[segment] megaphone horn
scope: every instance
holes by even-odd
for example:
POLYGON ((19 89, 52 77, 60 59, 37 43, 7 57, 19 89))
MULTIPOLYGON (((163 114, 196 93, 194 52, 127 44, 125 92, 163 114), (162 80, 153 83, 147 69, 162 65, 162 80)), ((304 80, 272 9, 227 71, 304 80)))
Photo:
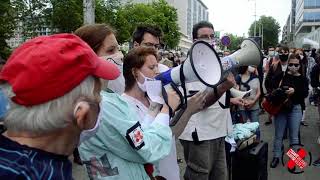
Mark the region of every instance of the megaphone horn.
POLYGON ((189 55, 182 65, 173 68, 163 73, 156 77, 156 79, 161 80, 164 85, 166 85, 172 82, 178 85, 182 83, 186 83, 190 82, 199 81, 208 86, 213 87, 221 81, 222 73, 222 66, 218 55, 211 45, 203 41, 197 41, 191 47, 189 55))
POLYGON ((222 59, 222 65, 225 71, 237 66, 253 65, 258 66, 260 63, 262 59, 262 54, 260 49, 255 41, 251 39, 245 39, 241 44, 240 46, 241 48, 232 54, 223 58, 222 59))
POLYGON ((242 99, 247 97, 250 96, 251 90, 252 92, 251 88, 249 91, 241 91, 234 88, 231 88, 230 90, 231 96, 236 98, 240 98, 242 99))

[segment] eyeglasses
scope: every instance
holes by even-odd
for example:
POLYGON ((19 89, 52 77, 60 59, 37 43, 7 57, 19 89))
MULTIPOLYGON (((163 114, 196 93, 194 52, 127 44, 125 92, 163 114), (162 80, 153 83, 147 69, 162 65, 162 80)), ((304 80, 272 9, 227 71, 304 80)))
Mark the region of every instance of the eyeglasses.
POLYGON ((210 40, 214 39, 215 35, 214 37, 214 34, 210 34, 212 35, 199 35, 198 39, 201 40, 210 40))
POLYGON ((293 67, 291 66, 299 67, 301 65, 299 64, 293 63, 289 63, 288 66, 293 67))
POLYGON ((146 43, 141 43, 142 46, 148 47, 152 47, 158 50, 159 48, 160 50, 161 45, 159 44, 155 44, 148 42, 146 43))

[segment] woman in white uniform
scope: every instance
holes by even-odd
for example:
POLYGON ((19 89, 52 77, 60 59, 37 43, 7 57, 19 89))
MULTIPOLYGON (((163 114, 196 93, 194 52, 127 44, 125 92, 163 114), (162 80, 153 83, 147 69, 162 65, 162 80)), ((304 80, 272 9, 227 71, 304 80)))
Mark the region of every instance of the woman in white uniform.
MULTIPOLYGON (((130 56, 130 54, 126 57, 124 59, 123 73, 125 80, 125 91, 123 95, 122 95, 136 111, 140 118, 144 122, 140 122, 142 126, 147 126, 154 120, 155 116, 150 116, 148 112, 149 109, 154 109, 160 108, 159 104, 153 102, 148 98, 147 93, 147 89, 148 83, 155 80, 155 76, 159 74, 158 63, 155 54, 156 53, 153 49, 149 49, 144 48, 138 53, 134 56, 130 56)), ((179 179, 179 168, 177 163, 176 148, 175 142, 173 138, 170 154, 160 161, 159 164, 155 164, 155 174, 159 176, 163 177, 169 180, 175 180, 179 179)))

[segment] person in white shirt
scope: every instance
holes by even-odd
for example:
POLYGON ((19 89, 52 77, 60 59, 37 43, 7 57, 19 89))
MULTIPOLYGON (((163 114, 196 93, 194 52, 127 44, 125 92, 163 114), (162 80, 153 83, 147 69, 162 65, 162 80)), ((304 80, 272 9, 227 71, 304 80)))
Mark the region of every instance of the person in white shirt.
MULTIPOLYGON (((217 87, 217 94, 211 89, 198 82, 193 82, 187 85, 187 91, 191 93, 196 91, 205 92, 207 95, 205 109, 191 116, 191 117, 185 129, 179 138, 184 150, 184 155, 187 166, 185 171, 184 178, 187 180, 191 180, 195 179, 200 180, 206 180, 210 179, 219 180, 227 180, 227 173, 225 149, 225 136, 232 131, 232 124, 230 112, 228 105, 229 101, 227 96, 226 91, 233 87, 235 83, 233 75, 229 74, 226 81, 217 87)), ((194 25, 193 30, 193 41, 202 40, 212 44, 213 44, 214 33, 214 29, 212 24, 206 21, 202 21, 194 25)))

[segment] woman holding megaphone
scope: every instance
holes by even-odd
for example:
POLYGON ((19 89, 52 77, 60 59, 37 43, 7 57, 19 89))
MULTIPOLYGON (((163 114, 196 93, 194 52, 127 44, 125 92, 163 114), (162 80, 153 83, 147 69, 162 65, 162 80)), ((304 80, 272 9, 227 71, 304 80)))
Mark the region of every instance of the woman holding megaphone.
MULTIPOLYGON (((109 84, 103 83, 104 87, 101 93, 102 98, 100 114, 101 122, 100 127, 94 136, 81 144, 79 148, 81 158, 86 166, 90 179, 149 179, 154 179, 152 172, 153 166, 148 165, 144 166, 145 164, 150 163, 156 164, 161 159, 165 158, 171 152, 172 146, 172 133, 169 124, 169 106, 174 112, 179 104, 179 99, 177 95, 174 91, 167 91, 168 97, 168 105, 165 104, 161 107, 151 102, 145 94, 146 82, 154 77, 158 72, 155 49, 142 47, 132 50, 124 60, 123 66, 126 86, 124 96, 120 96, 109 88, 109 84)), ((111 28, 103 24, 95 24, 81 27, 75 33, 88 43, 97 55, 122 67, 122 55, 119 51, 117 41, 111 28)), ((122 90, 116 88, 114 90, 122 90)))

